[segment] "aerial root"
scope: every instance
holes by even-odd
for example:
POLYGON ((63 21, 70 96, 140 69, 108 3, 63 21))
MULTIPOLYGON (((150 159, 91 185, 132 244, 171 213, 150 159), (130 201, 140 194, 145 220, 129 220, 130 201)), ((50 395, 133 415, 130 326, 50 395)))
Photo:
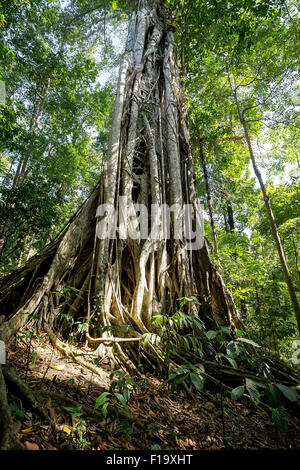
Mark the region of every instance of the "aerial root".
POLYGON ((91 371, 96 374, 102 378, 104 378, 104 372, 98 367, 82 359, 82 352, 76 348, 68 345, 61 341, 50 327, 46 324, 44 324, 43 327, 49 338, 54 348, 61 352, 65 356, 71 358, 74 362, 83 367, 91 371))

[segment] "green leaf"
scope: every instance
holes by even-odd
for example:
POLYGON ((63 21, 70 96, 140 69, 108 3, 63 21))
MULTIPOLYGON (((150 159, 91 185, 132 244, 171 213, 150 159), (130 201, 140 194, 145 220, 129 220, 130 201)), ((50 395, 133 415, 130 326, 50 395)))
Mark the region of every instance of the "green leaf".
POLYGON ((215 337, 216 339, 217 333, 217 332, 213 330, 211 330, 206 333, 206 337, 210 340, 214 339, 215 337))
POLYGON ((125 399, 123 395, 119 393, 114 393, 114 394, 116 397, 120 402, 127 412, 129 413, 128 405, 127 404, 125 399))
POLYGON ((195 317, 193 320, 194 322, 198 327, 198 328, 202 330, 205 329, 205 325, 203 321, 198 318, 195 317))
POLYGON ((272 419, 275 425, 279 431, 283 434, 287 434, 288 430, 288 420, 289 416, 286 411, 283 407, 279 407, 279 408, 272 409, 272 419))
POLYGON ((295 391, 290 388, 285 386, 281 384, 275 384, 276 386, 288 400, 292 402, 296 402, 298 401, 298 397, 295 391))
POLYGON ((105 402, 107 403, 103 403, 105 404, 103 405, 101 410, 103 418, 106 419, 108 412, 107 407, 108 409, 109 401, 105 402))
POLYGON ((198 374, 194 373, 191 373, 190 375, 190 379, 192 383, 195 387, 195 388, 199 390, 203 390, 204 384, 204 380, 202 376, 198 374))
POLYGON ((265 390, 265 395, 270 404, 276 408, 284 404, 284 399, 278 388, 274 385, 272 384, 268 384, 265 390))
POLYGON ((244 332, 238 329, 236 331, 236 337, 238 338, 242 336, 243 336, 244 333, 242 333, 244 332))
POLYGON ((182 373, 184 374, 180 374, 176 376, 173 382, 176 385, 178 385, 182 383, 186 380, 189 375, 189 373, 182 373))
POLYGON ((232 366, 233 368, 237 369, 238 367, 236 361, 232 358, 227 355, 224 354, 224 356, 232 366))
POLYGON ((157 314, 153 314, 152 319, 151 317, 151 322, 154 323, 155 323, 159 326, 162 326, 164 321, 164 317, 161 315, 157 314))
POLYGON ((80 410, 82 409, 82 405, 79 405, 79 406, 75 408, 63 406, 62 408, 74 416, 80 416, 84 413, 80 410))
POLYGON ((246 338, 239 337, 238 339, 237 337, 237 340, 251 345, 255 347, 261 348, 259 347, 262 347, 253 341, 246 338))
POLYGON ((108 401, 109 401, 108 396, 112 395, 111 394, 110 392, 103 392, 96 400, 95 404, 94 409, 98 409, 101 406, 108 401))
POLYGON ((117 10, 118 6, 117 5, 117 1, 113 1, 112 4, 112 8, 114 11, 117 10))
POLYGON ((250 396, 257 405, 260 401, 260 394, 257 389, 254 381, 248 378, 246 378, 246 388, 250 396))
POLYGON ((151 450, 161 450, 161 447, 157 444, 155 444, 151 446, 151 450))
POLYGON ((226 327, 220 327, 220 331, 221 331, 226 334, 230 336, 231 336, 231 331, 226 327))
POLYGON ((243 395, 245 391, 245 387, 244 386, 241 386, 237 387, 231 391, 231 396, 232 400, 237 400, 243 395))
POLYGON ((237 358, 240 354, 241 353, 241 349, 238 344, 234 341, 232 341, 228 343, 226 347, 226 351, 229 357, 233 359, 237 358))
POLYGON ((231 450, 235 450, 235 449, 227 437, 222 437, 222 440, 226 449, 231 450))

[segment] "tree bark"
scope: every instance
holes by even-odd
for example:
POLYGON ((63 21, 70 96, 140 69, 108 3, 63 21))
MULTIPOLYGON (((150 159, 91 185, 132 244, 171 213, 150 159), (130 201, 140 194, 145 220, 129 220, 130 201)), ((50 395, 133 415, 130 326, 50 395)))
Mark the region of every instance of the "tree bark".
MULTIPOLYGON (((187 313, 200 316, 210 327, 218 325, 239 326, 239 318, 231 295, 210 258, 206 241, 201 249, 188 252, 185 240, 176 240, 172 222, 170 236, 153 242, 152 237, 133 239, 128 232, 117 235, 115 239, 98 239, 96 230, 97 208, 100 204, 111 204, 117 211, 120 196, 127 197, 127 210, 135 213, 134 203, 144 204, 151 215, 151 204, 190 204, 193 208, 193 224, 196 220, 196 206, 200 202, 197 194, 184 97, 178 76, 176 51, 170 11, 165 3, 142 0, 132 16, 123 61, 120 67, 119 79, 106 164, 97 188, 61 236, 21 269, 0 281, 0 305, 10 317, 0 331, 0 337, 6 340, 28 321, 28 316, 34 313, 40 316, 40 322, 58 326, 61 314, 70 313, 70 299, 66 300, 63 288, 67 286, 78 289, 80 298, 72 312, 72 316, 86 316, 89 327, 87 338, 101 337, 101 348, 105 339, 124 337, 124 325, 128 326, 129 338, 137 338, 153 329, 151 318, 153 313, 175 312, 178 306, 177 298, 198 294, 200 303, 199 312, 194 304, 188 304, 187 313)), ((124 365, 137 362, 136 341, 111 342, 110 351, 124 365)))
POLYGON ((13 423, 11 414, 7 399, 6 386, 2 370, 0 365, 0 450, 21 450, 25 448, 18 440, 14 432, 13 427, 13 423))
POLYGON ((235 227, 233 211, 231 204, 228 201, 227 204, 227 210, 228 220, 229 228, 231 233, 234 233, 235 229, 235 227))

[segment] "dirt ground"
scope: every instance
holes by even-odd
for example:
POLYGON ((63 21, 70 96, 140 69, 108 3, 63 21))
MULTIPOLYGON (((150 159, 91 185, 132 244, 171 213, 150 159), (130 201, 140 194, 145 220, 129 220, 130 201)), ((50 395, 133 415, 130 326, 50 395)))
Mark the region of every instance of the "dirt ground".
MULTIPOLYGON (((16 397, 10 395, 10 401, 17 437, 31 450, 81 449, 90 450, 203 450, 236 449, 250 450, 255 449, 300 449, 300 420, 295 418, 290 421, 288 435, 281 435, 276 429, 270 417, 266 413, 226 398, 223 402, 223 413, 218 399, 211 395, 202 394, 197 396, 188 395, 186 391, 178 389, 173 392, 162 386, 162 382, 149 373, 133 379, 140 388, 133 392, 128 405, 130 412, 139 419, 141 425, 116 416, 109 412, 106 419, 93 419, 85 413, 79 416, 82 408, 76 410, 65 407, 54 398, 45 398, 43 405, 60 431, 54 432, 50 425, 37 416, 16 397)), ((41 333, 44 342, 33 339, 30 350, 24 339, 15 339, 9 344, 7 361, 34 391, 53 392, 67 397, 93 410, 97 397, 110 388, 110 372, 108 361, 101 363, 102 373, 101 377, 64 357, 48 343, 46 335, 41 333)), ((112 400, 115 406, 121 407, 115 396, 112 400)), ((82 353, 89 355, 90 350, 82 349, 82 353)))

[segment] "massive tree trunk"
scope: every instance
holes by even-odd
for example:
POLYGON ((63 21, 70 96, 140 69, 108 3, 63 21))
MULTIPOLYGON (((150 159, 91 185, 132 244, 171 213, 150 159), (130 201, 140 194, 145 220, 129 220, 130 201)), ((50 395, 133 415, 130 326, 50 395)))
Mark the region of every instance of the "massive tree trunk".
POLYGON ((133 239, 128 232, 118 233, 115 239, 99 239, 96 224, 102 214, 96 208, 103 204, 109 204, 119 210, 119 196, 127 197, 127 211, 135 211, 133 203, 144 204, 151 214, 151 204, 183 205, 190 204, 194 207, 193 224, 196 218, 196 207, 199 202, 195 182, 184 98, 178 77, 176 51, 170 11, 164 3, 141 0, 130 22, 125 54, 121 65, 107 160, 98 184, 90 197, 70 222, 60 236, 18 270, 0 281, 0 307, 7 320, 0 330, 0 337, 6 341, 33 316, 38 319, 39 327, 44 323, 58 326, 61 316, 86 317, 89 328, 87 339, 92 343, 113 344, 114 353, 124 363, 129 358, 135 363, 134 342, 121 340, 139 337, 152 329, 151 316, 155 312, 168 313, 176 311, 178 297, 199 295, 200 307, 189 304, 189 313, 199 315, 210 328, 216 325, 236 325, 239 321, 232 298, 215 267, 210 260, 206 243, 198 250, 188 251, 185 240, 176 239, 172 225, 170 236, 155 240, 150 237, 133 239), (72 300, 66 297, 66 286, 78 289, 72 300), (130 325, 128 337, 124 339, 124 325, 130 325))

